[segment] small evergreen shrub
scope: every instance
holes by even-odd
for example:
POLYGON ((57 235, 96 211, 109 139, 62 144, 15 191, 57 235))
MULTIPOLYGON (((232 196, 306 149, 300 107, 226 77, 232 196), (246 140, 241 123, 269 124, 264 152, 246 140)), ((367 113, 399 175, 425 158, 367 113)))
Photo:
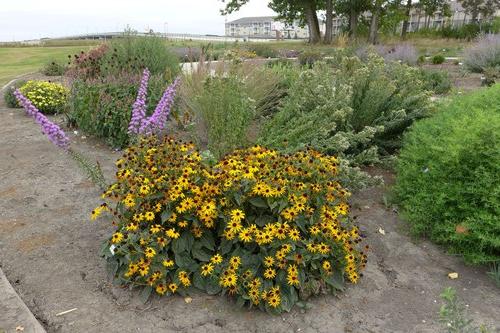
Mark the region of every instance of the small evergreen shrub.
POLYGON ((41 73, 47 76, 61 76, 65 74, 66 68, 65 66, 55 61, 51 61, 43 66, 41 70, 41 73))
POLYGON ((127 149, 124 155, 117 163, 116 181, 102 196, 110 200, 92 211, 92 220, 106 210, 112 214, 116 231, 103 245, 103 253, 117 281, 123 284, 141 287, 146 298, 153 291, 160 295, 178 293, 184 296, 194 287, 210 294, 227 294, 236 299, 236 304, 252 306, 274 313, 289 311, 295 304, 311 295, 342 290, 345 279, 354 284, 359 280, 367 259, 359 244, 361 240, 358 229, 349 219, 348 193, 337 180, 338 163, 335 157, 328 157, 310 149, 287 156, 258 146, 232 152, 212 167, 206 165, 193 145, 167 138, 161 139, 151 137, 127 149))
POLYGON ((451 90, 452 86, 452 82, 448 72, 443 70, 439 70, 427 69, 421 68, 420 73, 421 79, 424 83, 424 87, 426 90, 434 92, 436 94, 446 94, 451 90))
POLYGON ((445 57, 443 55, 439 54, 435 55, 431 58, 432 65, 433 64, 441 64, 445 62, 445 57))
POLYGON ((486 90, 481 90, 466 96, 456 98, 448 105, 444 105, 440 111, 431 118, 417 122, 405 137, 397 168, 397 180, 394 190, 402 208, 404 217, 408 220, 412 232, 417 235, 428 237, 432 240, 449 248, 450 252, 463 255, 466 261, 477 264, 500 260, 500 224, 498 218, 500 214, 500 108, 500 84, 486 90))
POLYGON ((324 57, 322 53, 318 51, 314 50, 307 50, 302 52, 298 55, 298 59, 299 63, 303 66, 307 66, 310 68, 317 62, 323 60, 324 57))
POLYGON ((40 112, 44 114, 52 114, 63 111, 64 108, 67 102, 69 91, 66 87, 58 83, 43 81, 38 81, 30 80, 19 88, 22 94, 27 97, 40 112))
POLYGON ((304 70, 292 85, 278 112, 274 116, 262 129, 259 143, 288 152, 292 152, 308 146, 325 153, 337 155, 356 165, 377 162, 379 155, 392 154, 399 148, 402 133, 414 120, 426 116, 430 106, 427 92, 420 77, 419 69, 396 63, 385 63, 384 59, 371 54, 367 62, 363 62, 356 57, 345 57, 337 64, 318 63, 311 69, 304 70))
POLYGON ((6 88, 4 94, 4 101, 7 107, 12 108, 19 108, 21 107, 18 102, 14 94, 14 91, 27 83, 26 82, 25 80, 20 80, 18 81, 17 81, 12 85, 6 88))

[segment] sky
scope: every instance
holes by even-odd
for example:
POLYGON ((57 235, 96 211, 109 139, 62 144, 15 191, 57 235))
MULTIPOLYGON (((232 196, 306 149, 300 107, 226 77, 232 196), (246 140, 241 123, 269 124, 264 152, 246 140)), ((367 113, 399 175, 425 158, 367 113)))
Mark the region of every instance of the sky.
POLYGON ((238 12, 225 17, 220 15, 220 10, 225 5, 219 0, 61 0, 1 0, 0 9, 0 41, 16 41, 42 38, 47 37, 51 38, 86 33, 123 31, 128 26, 140 32, 145 32, 151 29, 156 32, 207 34, 224 34, 224 26, 225 20, 231 20, 247 16, 266 16, 275 14, 267 6, 270 0, 252 0, 238 12))

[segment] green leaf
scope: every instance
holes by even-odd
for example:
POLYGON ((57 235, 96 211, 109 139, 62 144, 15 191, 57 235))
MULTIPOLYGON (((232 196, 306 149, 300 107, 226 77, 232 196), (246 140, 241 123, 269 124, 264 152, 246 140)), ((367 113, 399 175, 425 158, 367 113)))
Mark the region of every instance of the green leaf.
POLYGON ((205 283, 205 288, 206 292, 210 295, 215 295, 221 292, 222 289, 218 283, 212 279, 208 279, 205 283))
POLYGON ((206 251, 198 246, 194 246, 191 252, 194 258, 199 260, 203 262, 207 262, 210 260, 211 256, 211 254, 206 251))
POLYGON ((202 277, 200 273, 196 272, 195 272, 193 276, 193 285, 197 288, 201 290, 205 291, 206 287, 206 279, 203 277, 202 277))
POLYGON ((215 242, 213 236, 211 232, 204 232, 201 238, 200 239, 201 244, 206 248, 210 250, 214 250, 215 246, 215 242))
POLYGON ((223 239, 219 248, 219 252, 223 255, 227 254, 231 249, 232 247, 232 242, 228 240, 224 239, 223 239))
POLYGON ((254 197, 252 198, 251 198, 247 201, 249 202, 254 206, 260 208, 268 208, 268 204, 267 203, 263 198, 259 197, 254 197))
POLYGON ((171 217, 172 213, 170 211, 166 210, 161 213, 161 222, 163 223, 165 222, 171 217))
POLYGON ((256 218, 255 223, 260 227, 262 227, 269 223, 270 223, 274 221, 274 218, 272 216, 268 215, 263 215, 256 218))
POLYGON ((241 297, 237 297, 236 305, 241 308, 245 305, 245 300, 244 298, 240 296, 241 297))
POLYGON ((182 252, 180 253, 174 253, 175 261, 176 264, 181 268, 183 268, 193 270, 198 266, 196 263, 190 256, 187 252, 182 252))
POLYGON ((151 286, 147 286, 141 291, 140 296, 140 300, 144 303, 146 303, 148 300, 152 292, 153 288, 151 286))

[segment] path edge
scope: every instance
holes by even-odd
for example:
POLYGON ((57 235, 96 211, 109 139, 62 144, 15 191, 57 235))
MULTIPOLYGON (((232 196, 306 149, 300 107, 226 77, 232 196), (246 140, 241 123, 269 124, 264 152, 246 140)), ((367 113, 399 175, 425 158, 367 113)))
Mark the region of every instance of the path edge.
POLYGON ((30 333, 46 333, 46 331, 18 294, 12 286, 3 272, 1 268, 0 269, 0 332, 4 331, 7 333, 16 332, 16 328, 19 326, 25 328, 21 332, 30 333))

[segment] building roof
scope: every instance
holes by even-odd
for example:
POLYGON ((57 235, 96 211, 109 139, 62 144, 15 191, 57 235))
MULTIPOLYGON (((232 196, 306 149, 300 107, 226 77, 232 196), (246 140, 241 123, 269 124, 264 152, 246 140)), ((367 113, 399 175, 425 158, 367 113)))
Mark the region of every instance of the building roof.
POLYGON ((261 23, 275 20, 275 17, 273 16, 262 16, 258 17, 245 17, 235 20, 226 23, 233 24, 244 24, 257 23, 261 23))

